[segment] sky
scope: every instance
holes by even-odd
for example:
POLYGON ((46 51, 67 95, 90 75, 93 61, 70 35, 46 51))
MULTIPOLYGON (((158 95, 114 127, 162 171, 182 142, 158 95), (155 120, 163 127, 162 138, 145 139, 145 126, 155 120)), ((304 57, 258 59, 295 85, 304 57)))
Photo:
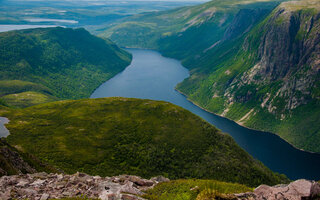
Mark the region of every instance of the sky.
POLYGON ((0 2, 7 1, 40 1, 44 2, 49 1, 62 1, 71 2, 75 2, 79 1, 84 2, 88 1, 89 2, 113 2, 120 1, 118 2, 129 1, 159 1, 176 2, 205 2, 210 0, 0 0, 0 2))

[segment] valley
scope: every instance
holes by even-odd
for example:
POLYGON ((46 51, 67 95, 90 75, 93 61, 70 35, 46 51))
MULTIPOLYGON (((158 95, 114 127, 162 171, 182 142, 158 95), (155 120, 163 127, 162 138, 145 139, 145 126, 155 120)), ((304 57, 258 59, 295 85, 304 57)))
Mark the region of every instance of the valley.
POLYGON ((235 121, 244 126, 254 129, 275 133, 285 140, 299 149, 312 152, 319 152, 320 143, 319 138, 320 129, 319 124, 319 30, 319 0, 308 0, 296 2, 268 1, 259 2, 237 1, 229 0, 227 1, 211 1, 200 5, 155 13, 141 14, 126 18, 99 34, 103 37, 109 37, 120 46, 158 49, 163 55, 181 60, 183 65, 190 70, 191 76, 178 85, 177 89, 197 105, 209 111, 235 121))
POLYGON ((175 90, 175 86, 180 82, 189 76, 187 69, 182 66, 177 60, 172 59, 161 56, 158 52, 149 50, 127 49, 133 56, 132 63, 123 71, 100 86, 91 96, 91 98, 113 97, 116 96, 157 100, 170 102, 192 112, 221 130, 221 131, 231 135, 238 145, 255 158, 259 160, 265 165, 275 172, 285 175, 293 180, 301 178, 316 179, 320 179, 320 174, 318 166, 320 165, 320 154, 315 154, 298 150, 274 134, 253 130, 240 126, 234 122, 206 111, 200 108, 196 105, 187 100, 187 98, 175 90))

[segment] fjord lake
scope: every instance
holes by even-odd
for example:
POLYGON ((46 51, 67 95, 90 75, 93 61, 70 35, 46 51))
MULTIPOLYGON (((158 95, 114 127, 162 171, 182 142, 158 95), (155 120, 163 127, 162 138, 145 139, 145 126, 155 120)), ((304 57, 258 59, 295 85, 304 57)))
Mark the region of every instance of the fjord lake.
POLYGON ((186 97, 175 90, 175 86, 189 76, 189 71, 181 65, 179 61, 161 56, 158 52, 150 50, 127 49, 133 56, 132 64, 123 71, 97 88, 91 96, 91 98, 113 97, 128 97, 167 101, 182 107, 201 117, 224 132, 231 135, 237 143, 251 155, 258 160, 259 160, 272 170, 279 173, 284 174, 291 179, 298 179, 302 178, 316 180, 320 180, 320 154, 306 152, 295 148, 286 142, 278 136, 274 134, 252 130, 241 126, 232 121, 208 112, 188 101, 186 97))

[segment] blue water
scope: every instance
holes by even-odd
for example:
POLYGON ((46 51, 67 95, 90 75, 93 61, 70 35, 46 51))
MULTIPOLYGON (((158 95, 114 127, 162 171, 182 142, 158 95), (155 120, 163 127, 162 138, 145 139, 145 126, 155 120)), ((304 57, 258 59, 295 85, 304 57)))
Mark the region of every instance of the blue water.
POLYGON ((17 30, 27 29, 36 28, 44 28, 53 27, 57 27, 57 25, 6 25, 0 24, 0 32, 4 32, 8 31, 17 30))
POLYGON ((5 127, 5 123, 6 125, 9 121, 8 119, 4 117, 0 117, 0 138, 3 137, 7 137, 9 134, 9 130, 5 127))
POLYGON ((177 84, 189 76, 188 70, 181 65, 179 61, 161 56, 158 52, 149 50, 143 50, 129 49, 133 56, 132 63, 122 72, 103 84, 92 94, 91 98, 110 97, 118 96, 125 97, 131 97, 167 101, 180 106, 194 113, 233 137, 238 144, 255 158, 259 160, 272 170, 286 175, 291 179, 296 179, 303 178, 316 180, 320 180, 320 154, 314 154, 298 150, 294 148, 289 144, 274 134, 251 130, 238 125, 232 121, 210 113, 203 110, 190 102, 182 95, 173 89, 177 84))

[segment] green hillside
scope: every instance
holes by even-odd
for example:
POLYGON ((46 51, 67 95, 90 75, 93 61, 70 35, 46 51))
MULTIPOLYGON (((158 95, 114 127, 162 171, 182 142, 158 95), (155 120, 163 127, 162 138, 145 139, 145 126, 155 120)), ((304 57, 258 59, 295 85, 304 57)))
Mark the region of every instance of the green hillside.
POLYGON ((285 179, 275 174, 254 159, 236 144, 230 136, 222 133, 214 127, 190 112, 172 104, 166 102, 136 99, 118 98, 103 98, 99 99, 70 100, 38 105, 24 109, 8 111, 2 114, 10 119, 10 123, 6 125, 11 134, 7 138, 9 143, 24 151, 36 156, 42 160, 69 173, 74 173, 79 171, 94 175, 109 176, 121 174, 133 174, 148 178, 152 176, 163 175, 172 179, 183 178, 190 178, 213 179, 241 183, 251 186, 255 186, 262 183, 271 184, 279 183, 285 179))
POLYGON ((11 106, 23 107, 55 100, 56 99, 75 99, 87 97, 91 94, 96 87, 122 70, 130 63, 131 57, 129 54, 119 48, 109 40, 104 40, 89 34, 85 29, 69 29, 57 27, 58 28, 44 28, 13 31, 0 33, 0 98, 11 106), (27 94, 21 92, 29 92, 27 94))
POLYGON ((315 152, 320 152, 320 112, 319 91, 320 83, 319 64, 317 60, 320 51, 319 44, 320 19, 316 17, 320 14, 320 8, 316 1, 309 0, 296 3, 284 3, 274 10, 269 16, 256 26, 239 42, 233 40, 224 43, 201 58, 195 73, 188 79, 178 85, 178 89, 201 106, 218 114, 234 120, 241 124, 252 128, 276 133, 293 145, 302 149, 315 152), (233 44, 232 48, 228 48, 233 44))

